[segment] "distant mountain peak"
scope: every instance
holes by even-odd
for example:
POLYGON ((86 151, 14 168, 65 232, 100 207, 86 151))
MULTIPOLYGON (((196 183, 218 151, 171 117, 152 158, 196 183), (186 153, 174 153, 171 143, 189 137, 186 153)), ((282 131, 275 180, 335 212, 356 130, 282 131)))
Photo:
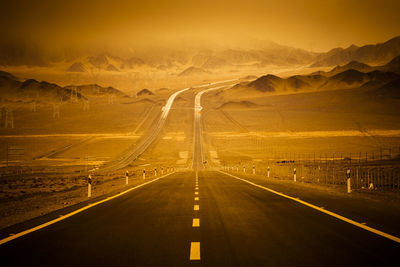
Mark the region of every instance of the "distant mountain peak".
POLYGON ((359 48, 360 47, 353 44, 351 45, 347 48, 346 49, 346 50, 350 51, 348 50, 353 51, 359 48))
POLYGON ((86 70, 86 69, 83 64, 84 63, 79 62, 76 62, 74 63, 65 71, 70 72, 85 72, 86 70))
POLYGON ((192 66, 186 69, 179 74, 177 75, 180 76, 191 76, 202 75, 211 74, 211 72, 204 70, 204 69, 192 66))
POLYGON ((338 48, 330 50, 329 52, 320 54, 316 57, 314 63, 310 66, 317 67, 343 65, 349 62, 354 61, 373 64, 382 64, 385 62, 387 62, 397 56, 400 56, 400 35, 385 42, 376 44, 365 45, 360 47, 353 45, 345 49, 338 48))
POLYGON ((40 83, 36 80, 34 79, 28 79, 22 83, 20 87, 20 88, 24 88, 35 84, 35 85, 40 83))

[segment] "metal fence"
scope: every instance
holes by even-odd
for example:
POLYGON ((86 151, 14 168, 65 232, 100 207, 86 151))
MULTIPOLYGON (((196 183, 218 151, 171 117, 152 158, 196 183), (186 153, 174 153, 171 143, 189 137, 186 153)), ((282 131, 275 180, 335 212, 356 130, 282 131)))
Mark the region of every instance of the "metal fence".
POLYGON ((376 154, 372 153, 368 156, 360 157, 361 153, 350 155, 344 155, 335 156, 334 154, 329 157, 320 155, 318 157, 295 155, 289 158, 282 157, 278 158, 269 158, 255 161, 229 162, 230 161, 221 162, 224 170, 232 172, 263 175, 268 178, 291 180, 298 182, 326 185, 333 185, 346 186, 349 177, 352 190, 363 190, 393 192, 400 193, 400 158, 398 154, 394 155, 392 151, 387 154, 381 152, 385 150, 381 150, 376 154))

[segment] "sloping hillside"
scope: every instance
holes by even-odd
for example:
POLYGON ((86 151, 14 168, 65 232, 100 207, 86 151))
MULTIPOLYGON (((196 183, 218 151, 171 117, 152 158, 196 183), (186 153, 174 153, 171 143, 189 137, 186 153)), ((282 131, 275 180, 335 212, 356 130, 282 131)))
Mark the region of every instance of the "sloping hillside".
POLYGON ((374 45, 367 45, 360 47, 353 45, 345 49, 341 48, 336 48, 326 53, 321 54, 316 57, 313 64, 310 65, 313 67, 318 67, 329 66, 342 65, 352 61, 357 61, 365 63, 380 64, 385 63, 400 55, 400 35, 383 43, 379 43, 374 45))

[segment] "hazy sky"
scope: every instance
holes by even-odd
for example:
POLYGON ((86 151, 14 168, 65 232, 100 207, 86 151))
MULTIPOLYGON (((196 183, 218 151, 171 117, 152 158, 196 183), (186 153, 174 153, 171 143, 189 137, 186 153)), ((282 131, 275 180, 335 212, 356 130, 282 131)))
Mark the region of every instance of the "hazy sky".
POLYGON ((282 44, 317 51, 325 51, 338 46, 345 47, 353 43, 359 45, 385 41, 400 34, 400 0, 287 0, 270 1, 266 0, 148 0, 142 1, 126 0, 98 0, 94 1, 74 0, 63 1, 59 0, 11 0, 2 1, 0 10, 1 34, 4 39, 17 37, 49 44, 53 46, 77 44, 84 45, 99 42, 111 44, 127 44, 150 39, 150 37, 172 37, 199 36, 219 42, 252 38, 267 39, 282 44))

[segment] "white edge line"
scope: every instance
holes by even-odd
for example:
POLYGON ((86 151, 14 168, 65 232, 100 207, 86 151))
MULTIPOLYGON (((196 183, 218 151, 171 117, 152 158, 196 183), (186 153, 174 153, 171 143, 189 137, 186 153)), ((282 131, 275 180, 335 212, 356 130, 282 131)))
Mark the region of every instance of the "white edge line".
POLYGON ((175 173, 176 172, 171 172, 173 173, 170 173, 155 179, 136 186, 127 190, 110 197, 108 197, 104 199, 94 203, 92 203, 84 207, 52 220, 32 228, 26 230, 11 236, 5 238, 0 240, 0 245, 4 244, 12 240, 16 239, 20 237, 41 229, 65 219, 88 209, 123 195, 131 191, 158 180, 162 178, 166 177, 175 173))
POLYGON ((358 227, 373 233, 389 239, 398 243, 400 243, 400 238, 381 231, 368 226, 357 222, 335 213, 319 207, 309 203, 293 197, 278 192, 271 189, 254 183, 247 180, 243 179, 222 171, 218 170, 218 172, 225 174, 234 178, 250 184, 278 195, 292 200, 319 211, 343 221, 358 227))

